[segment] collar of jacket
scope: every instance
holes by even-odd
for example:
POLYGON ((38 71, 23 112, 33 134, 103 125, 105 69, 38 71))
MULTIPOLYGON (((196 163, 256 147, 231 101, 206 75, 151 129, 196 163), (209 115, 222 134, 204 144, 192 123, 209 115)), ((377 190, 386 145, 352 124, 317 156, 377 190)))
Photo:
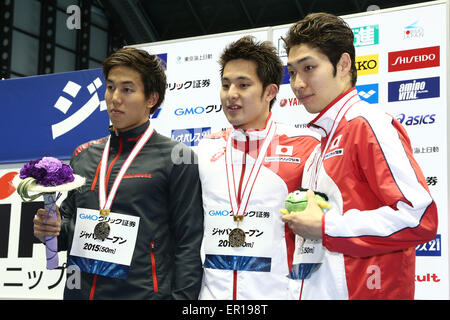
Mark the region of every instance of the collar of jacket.
POLYGON ((263 140, 267 136, 269 129, 270 126, 268 126, 269 122, 272 117, 272 113, 270 112, 269 111, 269 115, 266 121, 266 126, 262 129, 239 129, 234 127, 231 133, 232 136, 231 136, 233 140, 238 141, 247 141, 247 136, 249 141, 263 140))
POLYGON ((359 97, 355 87, 354 86, 337 97, 318 114, 307 126, 309 128, 313 131, 317 133, 323 138, 329 135, 338 116, 339 112, 346 103, 352 98, 356 95, 359 100, 359 97))
POLYGON ((137 127, 132 129, 125 132, 116 132, 113 127, 114 126, 109 126, 109 131, 111 135, 111 142, 120 138, 118 137, 122 138, 123 142, 128 142, 133 144, 136 143, 151 123, 148 121, 143 124, 137 127))

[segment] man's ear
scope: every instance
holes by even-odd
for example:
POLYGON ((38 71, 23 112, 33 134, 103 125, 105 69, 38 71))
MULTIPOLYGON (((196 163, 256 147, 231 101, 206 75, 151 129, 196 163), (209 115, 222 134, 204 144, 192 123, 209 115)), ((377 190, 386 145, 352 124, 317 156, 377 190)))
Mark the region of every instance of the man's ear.
POLYGON ((276 96, 278 92, 279 89, 277 85, 272 83, 273 84, 270 84, 266 87, 265 92, 266 96, 266 100, 269 102, 273 100, 276 96))
POLYGON ((152 92, 147 100, 147 107, 149 110, 155 105, 156 105, 159 99, 159 93, 157 92, 152 92))
POLYGON ((352 65, 351 64, 351 60, 350 55, 346 52, 344 52, 341 56, 340 60, 338 61, 337 68, 339 73, 340 71, 341 75, 342 76, 346 76, 346 75, 351 73, 351 69, 352 65))

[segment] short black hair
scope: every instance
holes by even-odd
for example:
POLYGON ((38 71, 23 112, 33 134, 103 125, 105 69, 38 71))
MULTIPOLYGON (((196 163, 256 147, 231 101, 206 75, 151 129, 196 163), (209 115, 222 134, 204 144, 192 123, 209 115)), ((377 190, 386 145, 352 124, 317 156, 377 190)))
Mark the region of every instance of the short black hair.
POLYGON ((164 100, 166 88, 166 73, 161 60, 158 56, 151 54, 144 50, 130 47, 120 49, 105 59, 102 65, 103 69, 103 73, 106 80, 111 69, 117 66, 125 66, 136 70, 140 75, 144 86, 144 90, 146 98, 149 98, 152 93, 156 92, 159 96, 157 103, 150 109, 150 114, 153 114, 160 106, 164 100))
MULTIPOLYGON (((219 59, 221 77, 223 77, 224 68, 229 61, 239 59, 254 61, 257 67, 256 71, 259 78, 262 83, 263 91, 270 84, 275 84, 279 87, 281 85, 284 68, 282 62, 279 57, 276 49, 270 41, 257 41, 255 37, 251 36, 244 36, 226 47, 219 59)), ((270 101, 269 109, 271 109, 275 99, 275 98, 270 101)))
POLYGON ((336 75, 336 67, 343 53, 347 53, 350 55, 351 65, 352 86, 356 85, 357 77, 357 71, 355 63, 355 57, 354 36, 353 32, 347 23, 341 18, 329 13, 320 12, 308 14, 304 19, 297 22, 291 26, 284 40, 287 54, 289 54, 290 49, 294 46, 302 44, 306 44, 317 49, 322 53, 328 57, 334 68, 334 75, 336 75))

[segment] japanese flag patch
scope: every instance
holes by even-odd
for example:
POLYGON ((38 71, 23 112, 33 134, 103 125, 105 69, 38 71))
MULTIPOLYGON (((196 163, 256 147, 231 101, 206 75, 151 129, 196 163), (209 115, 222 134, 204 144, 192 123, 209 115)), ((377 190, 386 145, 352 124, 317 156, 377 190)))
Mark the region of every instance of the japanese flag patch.
POLYGON ((276 148, 275 154, 278 155, 292 156, 293 152, 293 146, 288 146, 278 145, 276 148))

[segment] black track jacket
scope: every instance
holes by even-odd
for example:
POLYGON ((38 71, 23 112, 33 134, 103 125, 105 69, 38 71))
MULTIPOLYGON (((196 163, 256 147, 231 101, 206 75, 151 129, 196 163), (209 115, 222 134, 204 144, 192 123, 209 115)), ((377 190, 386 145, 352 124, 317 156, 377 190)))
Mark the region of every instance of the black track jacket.
MULTIPOLYGON (((140 220, 135 249, 132 258, 127 279, 119 279, 81 272, 81 282, 77 289, 74 271, 68 268, 64 299, 197 299, 201 285, 202 273, 200 254, 200 247, 203 235, 203 213, 196 155, 189 148, 154 131, 150 138, 127 170, 111 207, 111 212, 139 216, 140 220)), ((86 183, 82 188, 70 192, 61 205, 62 229, 58 240, 59 250, 66 250, 69 258, 74 232, 77 208, 99 209, 99 164, 107 138, 103 138, 79 146, 75 151, 70 162, 75 173, 86 178, 86 183)), ((106 178, 108 194, 122 165, 139 138, 150 125, 147 123, 129 131, 117 135, 112 131, 106 178)))

